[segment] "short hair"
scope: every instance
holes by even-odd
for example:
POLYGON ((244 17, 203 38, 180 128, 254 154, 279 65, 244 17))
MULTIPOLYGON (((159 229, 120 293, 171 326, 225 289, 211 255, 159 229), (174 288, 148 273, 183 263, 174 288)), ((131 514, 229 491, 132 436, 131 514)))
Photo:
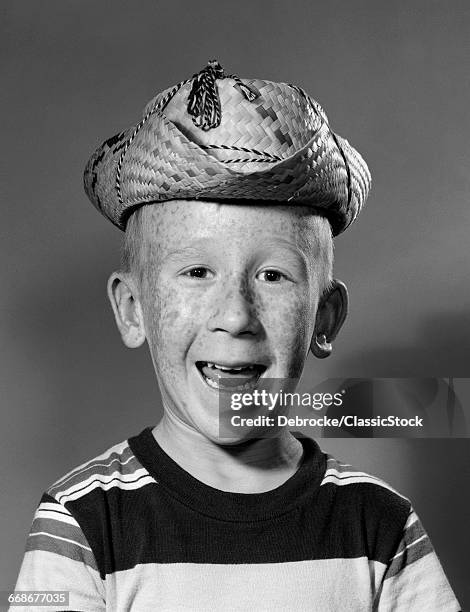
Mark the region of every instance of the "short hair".
MULTIPOLYGON (((148 262, 148 250, 145 244, 144 227, 152 227, 152 205, 143 205, 135 210, 128 219, 121 249, 121 272, 133 274, 141 287, 149 269, 148 262)), ((318 241, 318 252, 323 263, 320 281, 320 287, 323 295, 330 287, 333 279, 333 270, 334 250, 331 226, 327 219, 323 215, 308 213, 313 222, 313 229, 318 241)))
POLYGON ((142 282, 144 270, 146 266, 142 265, 144 258, 142 253, 143 249, 144 231, 143 233, 144 210, 148 206, 141 206, 134 211, 128 218, 121 246, 121 272, 135 275, 140 283, 142 282))

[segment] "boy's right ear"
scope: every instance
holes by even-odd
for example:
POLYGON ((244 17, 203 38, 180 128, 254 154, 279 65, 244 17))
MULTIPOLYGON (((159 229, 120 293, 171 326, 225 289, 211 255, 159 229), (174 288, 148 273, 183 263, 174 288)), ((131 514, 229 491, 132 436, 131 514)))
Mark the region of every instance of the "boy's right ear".
POLYGON ((141 303, 134 283, 130 275, 120 272, 113 272, 108 280, 107 287, 108 296, 113 310, 117 326, 125 345, 130 348, 136 348, 142 345, 146 338, 141 303))

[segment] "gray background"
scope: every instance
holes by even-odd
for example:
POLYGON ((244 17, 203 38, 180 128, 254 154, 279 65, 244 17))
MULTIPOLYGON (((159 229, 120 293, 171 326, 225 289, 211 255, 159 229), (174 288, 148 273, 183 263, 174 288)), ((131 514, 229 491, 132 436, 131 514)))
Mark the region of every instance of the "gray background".
MULTIPOLYGON (((66 471, 159 420, 160 402, 147 350, 129 351, 121 345, 105 295, 106 278, 117 262, 121 233, 94 211, 82 192, 82 170, 89 155, 104 139, 138 121, 142 107, 156 92, 192 75, 215 56, 233 74, 299 83, 325 107, 333 129, 356 145, 370 165, 374 183, 371 197, 357 224, 336 240, 336 273, 351 289, 351 313, 329 361, 309 360, 305 378, 309 385, 329 376, 467 376, 470 339, 468 243, 470 178, 468 141, 470 6, 466 1, 240 1, 32 1, 12 0, 2 3, 0 26, 2 107, 1 338, 1 498, 0 589, 13 588, 32 514, 43 490, 66 471)), ((465 575, 468 564, 468 440, 326 440, 323 447, 382 476, 413 500, 463 606, 470 601, 465 575)))

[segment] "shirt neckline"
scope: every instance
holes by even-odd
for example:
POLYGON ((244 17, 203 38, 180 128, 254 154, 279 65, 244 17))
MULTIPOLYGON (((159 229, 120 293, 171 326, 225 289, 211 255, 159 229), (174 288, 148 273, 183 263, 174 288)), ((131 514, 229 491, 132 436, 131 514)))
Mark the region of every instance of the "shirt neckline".
POLYGON ((247 522, 268 520, 286 513, 297 507, 318 490, 326 470, 326 458, 315 441, 297 432, 291 432, 302 443, 303 455, 301 464, 295 473, 281 485, 271 490, 260 493, 243 493, 222 491, 204 483, 187 472, 164 451, 154 437, 151 425, 127 441, 135 456, 157 482, 174 498, 199 513, 217 519, 236 522, 247 522))

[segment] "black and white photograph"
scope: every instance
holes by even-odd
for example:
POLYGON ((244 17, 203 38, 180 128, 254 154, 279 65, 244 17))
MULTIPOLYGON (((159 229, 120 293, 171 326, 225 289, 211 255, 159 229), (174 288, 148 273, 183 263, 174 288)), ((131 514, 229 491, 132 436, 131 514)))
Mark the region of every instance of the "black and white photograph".
POLYGON ((2 104, 1 341, 0 610, 75 612, 254 612, 460 612, 470 605, 468 573, 470 451, 470 117, 470 5, 462 0, 236 1, 8 0, 2 4, 0 27, 2 104))

